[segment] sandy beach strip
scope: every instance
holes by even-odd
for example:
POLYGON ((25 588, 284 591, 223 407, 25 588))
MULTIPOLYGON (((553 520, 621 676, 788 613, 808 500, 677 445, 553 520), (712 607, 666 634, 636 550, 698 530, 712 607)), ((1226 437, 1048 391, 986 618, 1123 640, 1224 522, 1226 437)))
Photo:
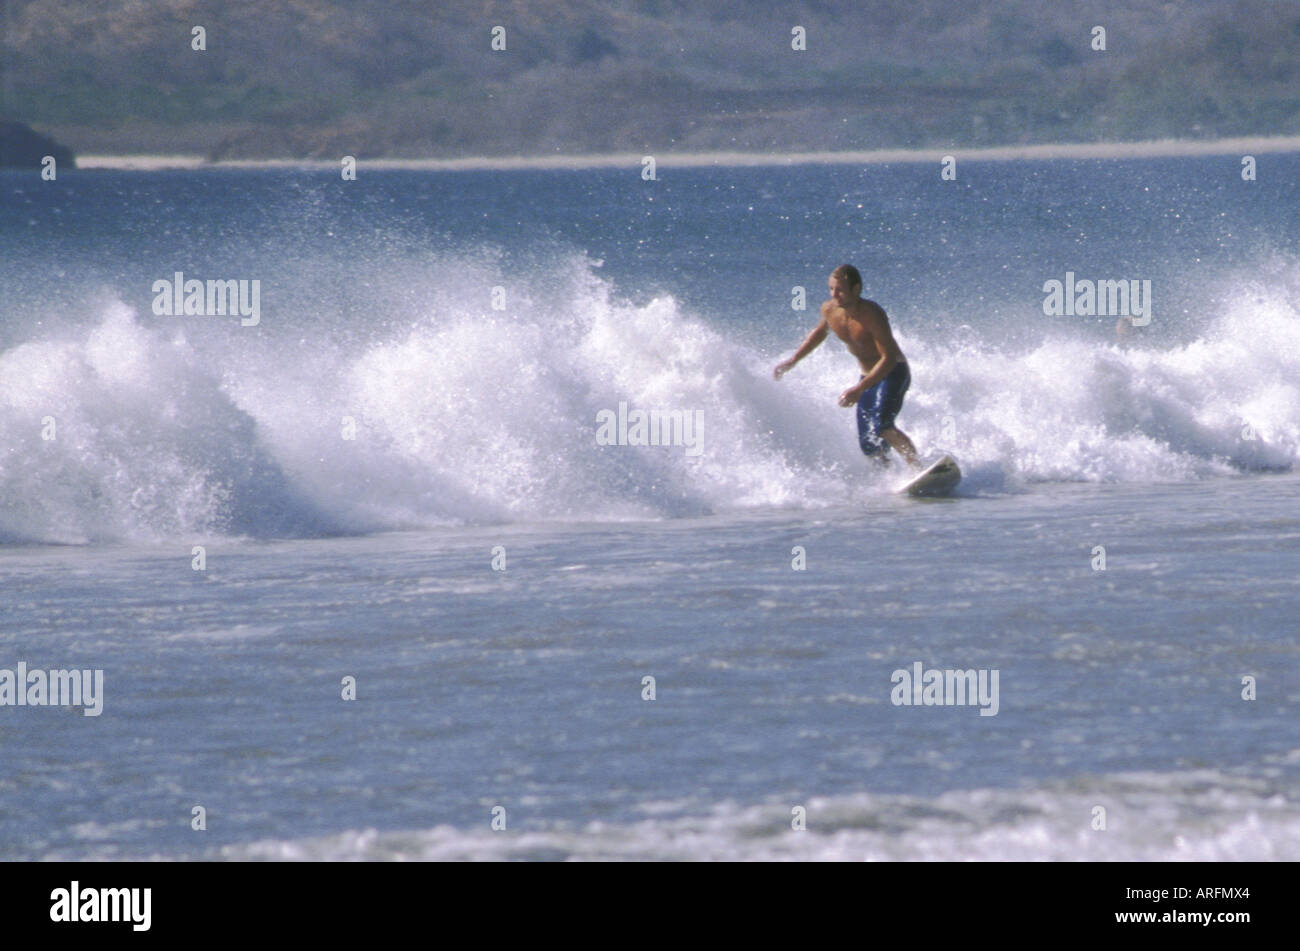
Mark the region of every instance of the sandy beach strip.
MULTIPOLYGON (((726 167, 831 164, 936 163, 949 154, 958 160, 973 161, 1122 159, 1256 154, 1300 151, 1300 136, 1253 136, 1204 141, 1176 140, 1112 143, 1064 143, 975 148, 941 148, 789 153, 651 151, 634 153, 528 155, 499 157, 358 159, 358 170, 499 171, 542 169, 640 168, 645 156, 653 156, 657 167, 726 167)), ((194 155, 82 155, 77 158, 78 168, 153 171, 172 169, 219 169, 223 168, 337 170, 341 160, 295 159, 234 160, 211 162, 194 155)))

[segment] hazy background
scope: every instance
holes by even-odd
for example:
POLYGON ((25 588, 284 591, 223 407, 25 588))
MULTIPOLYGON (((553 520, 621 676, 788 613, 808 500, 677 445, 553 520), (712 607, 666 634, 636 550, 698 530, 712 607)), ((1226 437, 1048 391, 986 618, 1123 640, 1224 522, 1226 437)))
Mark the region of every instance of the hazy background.
POLYGON ((1047 4, 1034 0, 840 0, 701 5, 677 0, 531 0, 520 2, 377 0, 0 0, 0 116, 26 122, 83 153, 190 153, 214 158, 514 155, 655 150, 800 150, 1093 141, 1300 133, 1300 4, 1292 0, 1088 0, 1047 4), (507 51, 490 50, 491 28, 505 26, 507 51), (205 26, 207 51, 191 50, 191 27, 205 26), (1106 27, 1106 52, 1091 50, 1093 25, 1106 27), (795 24, 807 30, 807 51, 790 49, 795 24))

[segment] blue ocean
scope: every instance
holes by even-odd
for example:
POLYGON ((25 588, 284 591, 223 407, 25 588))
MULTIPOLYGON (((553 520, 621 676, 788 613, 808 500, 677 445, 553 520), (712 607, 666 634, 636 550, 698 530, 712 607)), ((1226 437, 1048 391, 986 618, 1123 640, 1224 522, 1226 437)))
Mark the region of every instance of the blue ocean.
POLYGON ((675 167, 500 171, 288 168, 0 173, 0 860, 282 860, 1221 860, 1300 859, 1300 153, 1269 153, 1247 181, 1239 157, 957 162, 953 180, 934 162, 675 167), (833 337, 777 382, 772 372, 816 326, 831 269, 855 264, 909 360, 913 382, 897 421, 927 461, 952 452, 966 476, 951 497, 917 500, 897 493, 906 468, 869 464, 838 394, 858 381, 858 364, 833 337), (94 704, 31 689, 30 671, 102 671, 94 704), (1070 288, 1068 312, 1050 303, 1052 282, 1070 288))

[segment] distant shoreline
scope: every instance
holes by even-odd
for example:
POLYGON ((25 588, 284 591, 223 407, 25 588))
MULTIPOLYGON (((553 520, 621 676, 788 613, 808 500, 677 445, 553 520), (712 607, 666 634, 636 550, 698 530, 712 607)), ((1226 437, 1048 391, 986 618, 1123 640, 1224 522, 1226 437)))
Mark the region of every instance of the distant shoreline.
MULTIPOLYGON (((871 164, 939 161, 946 155, 969 161, 1162 158, 1300 151, 1300 136, 1254 136, 1209 140, 1160 140, 1139 142, 1039 144, 964 149, 960 148, 891 149, 862 151, 771 153, 713 151, 680 153, 650 150, 644 153, 620 153, 502 157, 358 159, 358 168, 364 170, 491 171, 639 167, 645 155, 653 155, 658 167, 721 167, 825 164, 871 164)), ((77 168, 150 171, 173 169, 270 169, 285 168, 338 170, 341 160, 300 159, 259 159, 210 162, 197 155, 81 155, 77 157, 77 168)))

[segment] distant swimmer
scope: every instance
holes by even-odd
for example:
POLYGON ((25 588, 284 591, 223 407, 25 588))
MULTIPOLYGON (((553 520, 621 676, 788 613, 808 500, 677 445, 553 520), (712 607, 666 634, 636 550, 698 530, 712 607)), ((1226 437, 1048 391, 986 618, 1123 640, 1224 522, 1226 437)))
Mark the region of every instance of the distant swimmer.
POLYGON ((856 403, 859 443, 863 453, 883 464, 892 445, 914 469, 920 466, 913 442, 893 424, 910 383, 910 373, 907 362, 892 334, 887 316, 877 303, 861 298, 862 280, 856 268, 848 264, 838 267, 831 275, 829 281, 831 299, 821 305, 821 321, 801 345, 793 357, 775 366, 773 378, 777 380, 812 351, 833 331, 859 361, 862 372, 860 382, 841 393, 839 405, 846 408, 856 403))

